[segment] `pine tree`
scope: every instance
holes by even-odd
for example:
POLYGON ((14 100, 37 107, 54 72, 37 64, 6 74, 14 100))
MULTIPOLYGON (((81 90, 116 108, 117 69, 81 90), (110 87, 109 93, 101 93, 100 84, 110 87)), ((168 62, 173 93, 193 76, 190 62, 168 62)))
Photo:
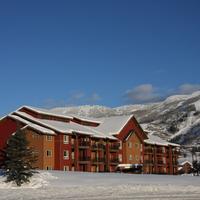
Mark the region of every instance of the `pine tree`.
POLYGON ((30 177, 36 172, 34 167, 33 166, 34 163, 37 159, 32 148, 28 147, 28 142, 25 135, 24 131, 20 129, 18 129, 10 138, 7 143, 7 144, 6 148, 1 152, 4 154, 1 154, 1 160, 3 160, 3 162, 1 162, 1 166, 4 171, 4 175, 6 176, 6 182, 14 182, 18 185, 16 186, 20 186, 24 183, 30 182, 29 181, 30 177))

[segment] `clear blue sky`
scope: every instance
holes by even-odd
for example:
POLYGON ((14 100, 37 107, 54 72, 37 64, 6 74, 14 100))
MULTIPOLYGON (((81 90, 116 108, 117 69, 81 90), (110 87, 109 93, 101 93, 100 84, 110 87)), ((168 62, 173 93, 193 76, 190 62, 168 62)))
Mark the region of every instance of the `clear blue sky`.
POLYGON ((51 1, 33 0, 18 1, 2 0, 0 4, 0 87, 1 94, 0 99, 0 115, 6 114, 24 104, 41 107, 58 106, 73 104, 97 104, 114 107, 128 103, 140 103, 154 101, 170 94, 187 93, 200 89, 200 1, 196 0, 145 0, 129 0, 91 0, 51 1))

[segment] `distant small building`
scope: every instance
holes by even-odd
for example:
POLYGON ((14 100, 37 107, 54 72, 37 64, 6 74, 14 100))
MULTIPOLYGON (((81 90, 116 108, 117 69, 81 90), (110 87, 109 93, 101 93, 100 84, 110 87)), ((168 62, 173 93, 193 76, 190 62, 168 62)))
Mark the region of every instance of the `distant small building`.
POLYGON ((192 163, 186 160, 187 161, 182 162, 179 166, 178 171, 179 174, 188 174, 192 173, 192 163))

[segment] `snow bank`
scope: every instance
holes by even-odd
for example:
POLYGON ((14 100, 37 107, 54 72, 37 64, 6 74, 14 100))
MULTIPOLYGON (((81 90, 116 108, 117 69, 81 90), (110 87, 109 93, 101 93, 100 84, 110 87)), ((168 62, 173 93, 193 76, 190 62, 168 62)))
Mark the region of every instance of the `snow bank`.
POLYGON ((49 180, 57 179, 57 177, 53 176, 51 173, 47 172, 43 171, 45 172, 40 172, 33 175, 35 176, 31 177, 30 182, 26 184, 24 184, 20 187, 19 187, 13 182, 6 183, 5 180, 7 179, 3 176, 0 176, 0 189, 15 189, 30 188, 34 189, 48 186, 49 184, 49 180))

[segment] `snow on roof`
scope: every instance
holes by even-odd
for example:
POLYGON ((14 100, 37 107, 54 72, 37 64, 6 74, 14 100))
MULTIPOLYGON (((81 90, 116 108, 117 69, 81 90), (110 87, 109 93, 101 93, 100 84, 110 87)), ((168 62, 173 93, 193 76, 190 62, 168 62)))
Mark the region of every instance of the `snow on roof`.
POLYGON ((173 143, 168 142, 164 140, 157 136, 153 135, 148 135, 147 137, 149 138, 144 140, 144 142, 147 144, 152 144, 164 146, 170 146, 168 145, 175 146, 179 147, 180 145, 173 143))
POLYGON ((7 115, 11 118, 17 120, 25 124, 26 124, 26 128, 29 127, 33 129, 37 130, 44 134, 50 134, 55 135, 55 132, 51 130, 46 128, 33 123, 22 118, 18 116, 14 115, 7 115))
POLYGON ((85 122, 91 122, 98 123, 99 124, 103 122, 95 118, 94 120, 94 118, 84 117, 72 114, 69 115, 72 117, 78 119, 85 122))
POLYGON ((55 112, 54 111, 41 108, 38 108, 30 106, 24 106, 20 108, 19 107, 18 111, 22 108, 26 108, 30 110, 32 110, 38 113, 43 114, 54 116, 59 117, 70 119, 71 119, 75 118, 80 120, 82 121, 89 122, 98 123, 98 124, 102 122, 97 119, 95 119, 87 117, 82 117, 77 115, 71 114, 65 115, 67 114, 62 114, 55 112))
MULTIPOLYGON (((117 139, 112 136, 109 136, 103 133, 92 128, 81 125, 71 121, 69 122, 64 122, 52 120, 40 119, 34 117, 26 113, 19 111, 17 111, 13 113, 18 115, 34 122, 62 133, 76 133, 90 135, 94 137, 102 138, 117 139)), ((12 115, 14 116, 16 115, 12 115)))
POLYGON ((182 165, 183 165, 187 163, 191 165, 192 167, 192 163, 190 161, 186 160, 183 162, 179 164, 182 165))
POLYGON ((18 109, 18 111, 23 108, 27 108, 28 109, 36 112, 40 114, 50 115, 53 116, 65 118, 69 119, 73 119, 73 117, 72 116, 57 114, 52 112, 46 109, 33 107, 31 106, 22 106, 22 107, 18 109))
POLYGON ((126 115, 122 116, 116 116, 101 118, 99 118, 102 123, 98 126, 93 128, 96 130, 101 132, 106 133, 109 135, 114 135, 120 133, 120 132, 127 123, 133 116, 134 115, 126 115))
POLYGON ((66 132, 69 133, 76 133, 90 135, 94 137, 103 138, 107 138, 116 140, 116 138, 112 136, 108 135, 105 134, 96 130, 92 127, 89 127, 82 125, 76 123, 71 121, 69 123, 57 121, 52 120, 48 120, 40 119, 39 121, 43 123, 51 126, 54 127, 64 133, 66 132))

